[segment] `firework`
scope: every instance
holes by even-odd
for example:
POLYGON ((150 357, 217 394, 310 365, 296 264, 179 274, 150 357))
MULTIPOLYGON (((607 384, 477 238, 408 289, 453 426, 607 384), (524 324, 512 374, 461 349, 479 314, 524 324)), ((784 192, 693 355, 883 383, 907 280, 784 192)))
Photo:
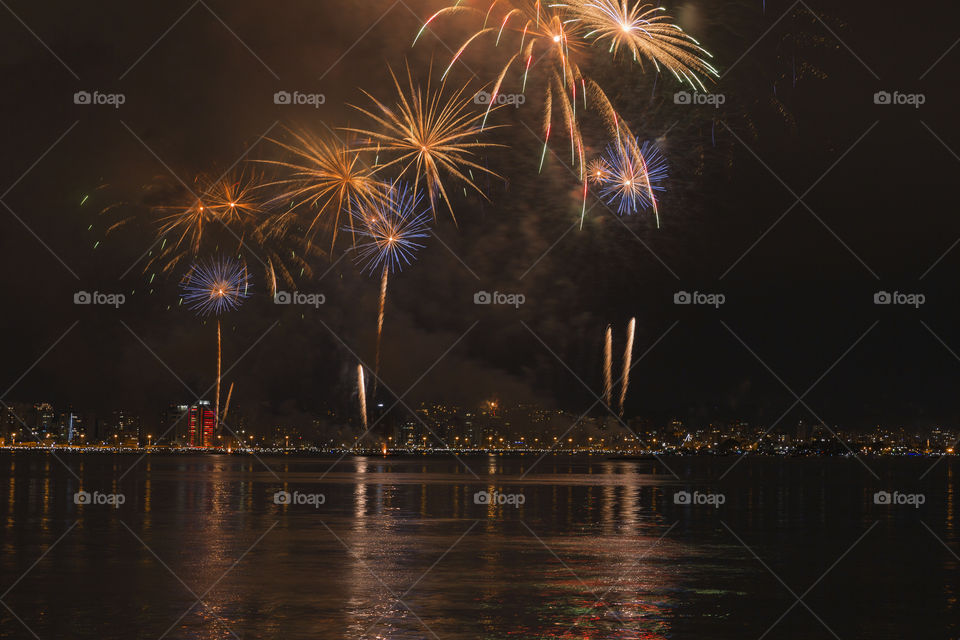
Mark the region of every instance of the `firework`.
POLYGON ((365 210, 358 208, 355 213, 358 241, 356 245, 357 259, 370 274, 381 272, 381 282, 378 313, 375 366, 375 374, 379 375, 380 349, 384 320, 389 273, 400 271, 414 260, 416 252, 424 246, 417 241, 429 235, 430 214, 422 203, 422 195, 413 188, 401 183, 385 185, 383 196, 377 199, 378 205, 365 210))
MULTIPOLYGON (((235 256, 246 266, 256 262, 262 266, 270 292, 275 294, 278 277, 292 287, 297 276, 312 275, 309 258, 318 253, 298 235, 276 222, 280 216, 268 205, 264 193, 265 185, 260 176, 244 171, 215 181, 200 175, 195 181, 199 190, 186 192, 182 205, 163 205, 150 209, 156 221, 158 247, 150 252, 145 271, 164 275, 172 272, 184 261, 194 260, 200 253, 225 251, 235 256)), ((128 218, 113 225, 111 231, 136 219, 128 218)))
POLYGON ((365 383, 363 365, 359 364, 357 368, 358 382, 358 395, 360 407, 362 422, 364 429, 364 434, 368 428, 367 405, 366 398, 365 383))
POLYGON ((629 53, 633 59, 642 65, 644 60, 650 60, 658 72, 667 68, 679 81, 689 83, 694 89, 707 90, 700 76, 718 77, 719 73, 706 59, 712 56, 664 14, 664 8, 629 0, 572 0, 568 6, 580 25, 586 29, 585 38, 599 42, 609 42, 609 52, 615 55, 621 52, 629 53))
POLYGON ((234 385, 233 381, 231 383, 226 400, 222 417, 222 419, 225 423, 227 413, 228 413, 233 391, 234 385))
POLYGON ((609 206, 615 207, 620 215, 631 215, 643 209, 653 209, 659 227, 659 213, 655 193, 665 190, 663 184, 668 174, 668 166, 665 158, 658 148, 649 142, 639 145, 631 139, 609 145, 602 159, 603 164, 608 168, 607 174, 597 180, 601 197, 609 206))
POLYGON ((250 285, 248 268, 237 259, 219 258, 195 264, 181 282, 182 297, 187 306, 202 315, 220 315, 224 312, 238 308, 249 295, 250 285))
POLYGON ((354 207, 372 205, 380 193, 379 184, 372 169, 364 162, 360 151, 349 147, 339 141, 318 138, 304 133, 289 132, 294 141, 289 144, 275 140, 271 141, 289 153, 293 159, 283 161, 263 160, 258 161, 280 167, 290 172, 288 176, 273 182, 268 186, 278 186, 284 190, 274 197, 274 201, 286 205, 286 209, 270 224, 274 233, 283 232, 298 219, 298 214, 304 209, 308 211, 306 229, 303 235, 310 241, 325 227, 331 229, 331 249, 335 243, 342 213, 350 220, 352 234, 352 215, 354 207))
POLYGON ((358 260, 371 274, 385 269, 391 272, 400 271, 414 260, 416 252, 424 246, 417 241, 430 236, 430 214, 423 202, 422 194, 404 183, 392 183, 384 187, 382 196, 378 198, 377 204, 364 209, 357 207, 354 215, 358 242, 355 248, 358 260))
POLYGON ((597 184, 602 184, 610 178, 612 171, 611 166, 603 157, 592 160, 587 167, 587 180, 592 183, 597 184))
POLYGON ((161 247, 148 264, 148 268, 156 263, 160 263, 164 272, 176 267, 182 260, 194 257, 207 247, 225 244, 243 248, 245 237, 259 222, 263 215, 262 204, 254 194, 257 185, 254 177, 246 173, 216 181, 212 181, 204 176, 197 176, 195 183, 200 189, 187 194, 184 204, 159 206, 152 209, 157 216, 158 236, 163 239, 161 247))
POLYGON ((700 76, 718 76, 717 72, 706 60, 709 54, 657 9, 628 0, 568 0, 564 2, 546 3, 541 0, 494 0, 485 6, 475 6, 467 0, 440 10, 428 19, 417 38, 441 16, 463 13, 470 13, 482 18, 482 27, 468 38, 454 55, 447 72, 473 44, 486 40, 498 47, 508 32, 517 46, 494 81, 489 104, 493 105, 511 69, 522 67, 521 91, 525 93, 531 72, 538 74, 544 89, 542 133, 544 141, 540 164, 542 168, 554 126, 554 111, 558 113, 570 142, 571 162, 584 170, 584 144, 578 116, 578 106, 598 113, 612 136, 617 138, 630 132, 601 87, 582 71, 582 65, 594 43, 610 42, 609 51, 614 57, 621 51, 629 51, 639 63, 650 59, 657 71, 667 68, 678 79, 705 90, 700 76))
POLYGON ((623 362, 623 369, 621 387, 621 392, 619 400, 619 415, 622 416, 624 412, 624 405, 629 384, 629 379, 631 368, 632 356, 635 334, 636 318, 631 318, 627 330, 627 336, 623 362))
POLYGON ((613 384, 612 377, 612 327, 608 325, 605 333, 604 352, 604 401, 607 406, 610 406, 612 397, 612 388, 613 384))
POLYGON ((522 67, 521 91, 525 93, 530 71, 540 74, 545 90, 543 127, 544 146, 541 156, 541 168, 552 131, 554 105, 559 110, 570 139, 572 161, 576 162, 578 154, 582 158, 582 138, 576 116, 578 94, 586 107, 588 80, 581 72, 577 63, 578 53, 588 44, 583 37, 583 29, 571 20, 567 6, 541 4, 540 0, 495 0, 485 9, 461 3, 440 10, 426 21, 424 29, 442 15, 464 12, 472 13, 483 18, 483 27, 469 37, 455 54, 444 76, 470 46, 486 37, 498 47, 506 31, 517 41, 517 47, 504 65, 493 83, 489 105, 494 105, 511 70, 516 66, 522 67))
POLYGON ((444 179, 453 178, 485 197, 482 191, 473 180, 472 169, 498 178, 499 176, 476 161, 476 151, 498 145, 481 142, 476 138, 481 132, 483 115, 472 111, 473 97, 466 95, 467 85, 447 95, 445 82, 435 91, 429 81, 425 88, 415 85, 407 67, 408 93, 405 93, 392 69, 391 73, 397 93, 397 101, 392 108, 365 92, 376 108, 353 107, 381 126, 379 131, 360 129, 344 129, 368 137, 371 143, 364 150, 376 150, 381 154, 393 158, 377 165, 377 172, 393 166, 399 170, 397 178, 412 180, 414 191, 418 191, 422 182, 427 194, 431 210, 435 213, 438 202, 442 200, 446 204, 451 217, 455 219, 444 179))
MULTIPOLYGON (((213 314, 219 316, 227 311, 237 309, 249 295, 249 274, 245 265, 234 259, 218 258, 208 262, 195 264, 181 282, 182 297, 187 306, 203 316, 213 314)), ((214 415, 217 427, 220 422, 219 405, 221 381, 222 346, 221 324, 218 317, 217 324, 217 368, 214 415)), ((205 443, 208 447, 212 443, 205 443)))

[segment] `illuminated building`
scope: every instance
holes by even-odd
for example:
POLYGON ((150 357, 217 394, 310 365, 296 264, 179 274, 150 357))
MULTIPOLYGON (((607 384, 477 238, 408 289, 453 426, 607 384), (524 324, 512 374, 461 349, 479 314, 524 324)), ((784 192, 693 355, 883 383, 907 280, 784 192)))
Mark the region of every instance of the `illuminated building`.
POLYGON ((42 402, 34 405, 34 422, 37 434, 44 436, 51 434, 55 429, 55 413, 51 403, 42 402))
POLYGON ((189 407, 187 419, 187 433, 186 444, 191 447, 215 447, 215 430, 216 422, 214 412, 209 401, 200 400, 189 407))

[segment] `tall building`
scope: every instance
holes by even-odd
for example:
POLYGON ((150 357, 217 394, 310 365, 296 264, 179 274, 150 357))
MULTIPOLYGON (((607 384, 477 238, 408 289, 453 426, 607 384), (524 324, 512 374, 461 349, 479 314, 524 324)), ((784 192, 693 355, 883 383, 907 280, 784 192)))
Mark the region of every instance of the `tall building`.
POLYGON ((60 439, 68 444, 76 444, 82 441, 86 431, 84 421, 81 415, 77 414, 72 406, 69 406, 67 411, 60 414, 58 430, 60 439))
POLYGON ((181 445, 188 443, 188 428, 189 424, 187 414, 190 408, 188 404, 170 403, 164 412, 162 412, 160 419, 161 428, 154 442, 159 443, 163 442, 174 443, 181 445))
POLYGON ((201 400, 189 407, 187 419, 187 433, 186 444, 191 447, 212 447, 216 445, 216 421, 214 411, 209 401, 201 400))
POLYGON ((50 403, 45 402, 41 402, 34 405, 34 412, 33 421, 36 433, 41 437, 49 435, 53 435, 56 430, 56 418, 54 408, 50 403))

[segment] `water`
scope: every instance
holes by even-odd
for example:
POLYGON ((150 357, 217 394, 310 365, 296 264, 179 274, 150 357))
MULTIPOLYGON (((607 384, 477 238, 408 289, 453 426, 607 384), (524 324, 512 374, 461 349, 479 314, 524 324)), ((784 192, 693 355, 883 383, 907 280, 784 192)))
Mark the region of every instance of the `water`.
POLYGON ((673 458, 665 461, 679 479, 657 462, 550 456, 534 466, 535 457, 377 458, 322 459, 221 456, 101 456, 18 452, 0 454, 5 479, 0 488, 0 637, 53 639, 266 638, 517 639, 796 638, 960 638, 956 461, 942 461, 920 481, 932 459, 868 460, 879 481, 854 459, 745 459, 720 480, 735 458, 673 458), (124 495, 124 504, 74 504, 80 484, 72 473, 82 478, 83 491, 124 495), (873 504, 878 490, 924 495, 922 506, 873 504), (723 505, 677 505, 675 492, 722 495, 723 505), (324 504, 274 504, 278 489, 304 496, 323 494, 324 504), (515 504, 475 504, 477 491, 498 491, 515 504))

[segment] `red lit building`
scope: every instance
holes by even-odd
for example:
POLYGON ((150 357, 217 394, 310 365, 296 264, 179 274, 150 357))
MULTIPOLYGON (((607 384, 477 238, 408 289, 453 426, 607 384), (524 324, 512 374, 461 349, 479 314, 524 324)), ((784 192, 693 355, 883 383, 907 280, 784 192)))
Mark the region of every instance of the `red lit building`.
POLYGON ((209 401, 199 401, 189 407, 187 431, 187 445, 193 447, 211 447, 215 446, 216 417, 209 401))

